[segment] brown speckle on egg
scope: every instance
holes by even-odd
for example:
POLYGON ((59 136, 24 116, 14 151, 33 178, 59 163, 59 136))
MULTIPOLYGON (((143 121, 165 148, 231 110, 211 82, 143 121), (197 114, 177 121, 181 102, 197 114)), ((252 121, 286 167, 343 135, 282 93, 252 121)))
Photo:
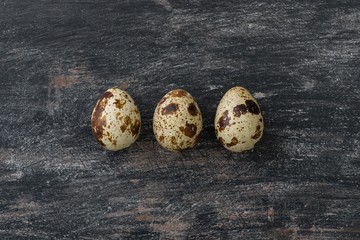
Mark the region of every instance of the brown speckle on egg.
POLYGON ((246 114, 247 110, 247 108, 245 104, 241 104, 236 106, 233 108, 234 115, 235 117, 239 117, 243 114, 246 114))
POLYGON ((125 132, 125 131, 127 127, 127 125, 124 125, 124 124, 120 126, 121 131, 124 132, 125 132))
POLYGON ((188 138, 192 138, 196 133, 197 128, 195 124, 189 124, 187 122, 185 127, 181 127, 179 128, 181 132, 183 132, 185 136, 190 137, 188 138))
POLYGON ((102 117, 99 116, 99 112, 98 111, 102 108, 97 108, 97 112, 95 112, 94 116, 98 116, 98 118, 93 120, 92 123, 93 127, 92 128, 93 134, 99 139, 101 139, 103 136, 104 127, 106 126, 106 118, 102 117))
MULTIPOLYGON (((101 139, 103 137, 103 133, 104 129, 105 128, 107 123, 106 120, 106 116, 103 115, 105 111, 105 108, 107 103, 107 99, 113 96, 113 94, 112 93, 107 91, 102 95, 98 101, 98 103, 95 107, 93 111, 92 124, 92 131, 94 135, 95 135, 97 139, 101 139)), ((103 144, 102 141, 101 144, 103 144)))
POLYGON ((177 111, 178 107, 178 104, 172 103, 170 103, 170 104, 163 108, 161 112, 163 114, 161 115, 173 114, 177 111))
POLYGON ((247 100, 245 101, 246 107, 247 107, 249 112, 255 114, 259 114, 260 112, 258 105, 252 100, 247 100))
POLYGON ((260 137, 262 132, 261 131, 261 127, 259 124, 256 128, 256 130, 254 134, 251 138, 254 139, 256 139, 260 137))
POLYGON ((196 106, 192 103, 190 103, 188 107, 188 111, 192 116, 196 116, 198 113, 196 106))
POLYGON ((238 144, 238 139, 235 137, 233 137, 230 143, 226 143, 226 146, 229 147, 236 146, 234 145, 238 144))
POLYGON ((105 99, 109 99, 109 98, 113 97, 113 93, 112 92, 108 90, 109 91, 107 91, 101 96, 99 101, 101 101, 105 99))
POLYGON ((131 125, 131 132, 133 136, 137 136, 139 134, 140 126, 140 122, 137 118, 134 123, 134 124, 131 125))
POLYGON ((126 101, 124 99, 118 100, 120 99, 116 99, 114 103, 116 106, 116 107, 120 109, 125 105, 126 101))
POLYGON ((228 110, 226 110, 222 115, 220 118, 218 122, 219 126, 219 131, 222 131, 229 125, 231 118, 229 118, 228 114, 228 110))
POLYGON ((127 128, 131 123, 131 118, 129 116, 125 116, 124 124, 127 128))
POLYGON ((116 146, 117 142, 118 141, 114 139, 110 136, 108 139, 112 144, 116 146))

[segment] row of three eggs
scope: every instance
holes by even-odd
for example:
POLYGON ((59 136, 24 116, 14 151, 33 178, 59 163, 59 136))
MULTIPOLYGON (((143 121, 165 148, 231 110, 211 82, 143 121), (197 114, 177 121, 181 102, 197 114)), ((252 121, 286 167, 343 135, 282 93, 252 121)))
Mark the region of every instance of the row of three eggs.
MULTIPOLYGON (((215 118, 215 132, 218 139, 225 148, 235 152, 240 152, 252 149, 262 136, 264 126, 262 117, 258 103, 250 93, 249 91, 241 87, 233 87, 225 93, 218 106, 215 118)), ((176 89, 169 92, 160 100, 156 107, 153 118, 153 129, 156 139, 162 147, 172 151, 178 151, 193 147, 198 141, 202 127, 202 115, 199 106, 191 94, 184 90, 180 89, 176 89)), ((111 88, 102 95, 96 104, 93 111, 91 121, 93 133, 100 144, 106 149, 112 151, 117 151, 128 147, 135 142, 139 135, 141 127, 141 118, 139 110, 131 96, 125 91, 118 88, 111 88)))

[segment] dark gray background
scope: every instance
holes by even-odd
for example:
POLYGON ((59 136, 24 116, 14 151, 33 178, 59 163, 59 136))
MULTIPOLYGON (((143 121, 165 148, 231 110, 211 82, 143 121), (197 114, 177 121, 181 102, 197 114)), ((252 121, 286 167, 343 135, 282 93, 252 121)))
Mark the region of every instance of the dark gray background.
POLYGON ((0 239, 360 239, 360 106, 360 7, 357 1, 173 1, 169 0, 67 1, 44 0, 40 1, 0 0, 0 239), (213 120, 218 102, 229 88, 237 85, 247 87, 258 100, 264 115, 265 125, 264 137, 253 152, 234 155, 222 148, 215 138, 213 120), (173 153, 163 150, 154 139, 151 126, 152 113, 158 101, 165 93, 174 88, 185 88, 196 98, 203 113, 204 127, 200 143, 193 149, 180 153, 173 153), (129 149, 116 153, 105 152, 96 142, 90 130, 90 116, 97 99, 106 89, 119 85, 127 90, 138 104, 143 120, 142 132, 137 142, 129 149))

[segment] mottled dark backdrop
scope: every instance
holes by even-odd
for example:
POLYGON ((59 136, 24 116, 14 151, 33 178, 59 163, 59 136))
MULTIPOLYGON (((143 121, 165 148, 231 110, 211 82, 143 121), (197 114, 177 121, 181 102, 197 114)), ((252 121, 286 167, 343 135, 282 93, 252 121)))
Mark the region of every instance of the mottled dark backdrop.
POLYGON ((46 0, 40 1, 0 0, 0 239, 259 239, 360 239, 360 4, 358 0, 338 1, 237 1, 107 0, 46 0), (264 137, 252 153, 233 154, 222 148, 215 138, 213 122, 217 104, 226 90, 235 85, 247 87, 258 100, 263 112, 265 123, 264 137), (200 143, 194 149, 181 153, 171 153, 161 149, 154 139, 151 127, 152 114, 158 100, 168 91, 175 88, 185 88, 197 99, 204 116, 204 129, 200 143), (110 153, 104 151, 91 134, 90 115, 97 98, 108 88, 119 85, 126 88, 138 104, 143 118, 142 134, 134 146, 122 152, 110 153))

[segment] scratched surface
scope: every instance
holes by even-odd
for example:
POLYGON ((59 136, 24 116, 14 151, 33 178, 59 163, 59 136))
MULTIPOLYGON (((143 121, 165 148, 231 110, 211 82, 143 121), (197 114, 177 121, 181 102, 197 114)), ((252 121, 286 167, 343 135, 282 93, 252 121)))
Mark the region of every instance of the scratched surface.
POLYGON ((358 1, 232 1, 112 0, 42 1, 0 0, 0 239, 355 239, 360 239, 360 7, 358 1), (225 91, 236 84, 248 88, 258 100, 263 112, 265 128, 264 137, 252 153, 233 154, 225 150, 215 139, 213 120, 217 105, 225 91), (204 117, 204 127, 199 144, 193 149, 180 153, 166 152, 156 142, 151 129, 153 110, 163 95, 174 88, 186 88, 197 100, 204 117), (114 86, 125 88, 138 104, 143 123, 139 140, 129 149, 116 153, 108 153, 97 144, 91 132, 90 116, 97 99, 105 90, 114 86))

